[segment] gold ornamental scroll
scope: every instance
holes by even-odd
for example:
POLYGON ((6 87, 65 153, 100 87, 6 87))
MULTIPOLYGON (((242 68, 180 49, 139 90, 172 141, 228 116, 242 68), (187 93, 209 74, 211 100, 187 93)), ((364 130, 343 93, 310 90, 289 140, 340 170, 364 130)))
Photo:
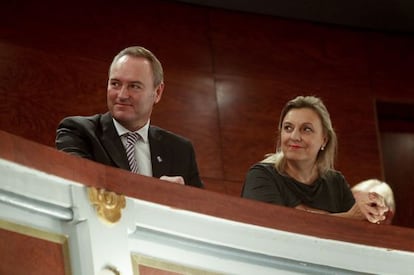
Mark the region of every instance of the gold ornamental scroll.
POLYGON ((121 214, 122 209, 126 207, 126 201, 124 195, 119 195, 113 192, 108 191, 104 189, 98 189, 94 187, 88 187, 88 193, 89 199, 91 203, 95 208, 99 217, 104 221, 111 224, 117 223, 120 219, 122 215, 121 214))

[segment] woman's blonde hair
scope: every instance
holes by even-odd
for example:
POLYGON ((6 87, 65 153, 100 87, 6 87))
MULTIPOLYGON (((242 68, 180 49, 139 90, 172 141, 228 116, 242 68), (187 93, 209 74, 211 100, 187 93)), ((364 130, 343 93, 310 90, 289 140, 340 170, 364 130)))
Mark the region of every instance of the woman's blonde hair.
POLYGON ((287 102, 281 113, 278 126, 278 133, 276 153, 267 155, 265 159, 261 162, 267 162, 274 163, 274 166, 278 172, 284 172, 285 158, 281 149, 281 134, 283 121, 286 115, 290 110, 295 109, 308 108, 313 110, 319 117, 321 121, 323 132, 327 139, 326 144, 323 149, 319 151, 316 162, 319 174, 322 175, 326 173, 329 169, 334 169, 334 164, 337 151, 337 137, 332 125, 329 113, 326 107, 320 98, 313 96, 299 96, 287 102))

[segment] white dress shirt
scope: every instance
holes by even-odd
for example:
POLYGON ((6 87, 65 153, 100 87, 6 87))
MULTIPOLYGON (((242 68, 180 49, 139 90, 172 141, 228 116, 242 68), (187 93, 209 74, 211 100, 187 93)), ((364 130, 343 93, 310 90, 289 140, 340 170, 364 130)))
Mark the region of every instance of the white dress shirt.
MULTIPOLYGON (((139 134, 141 138, 136 142, 135 147, 135 157, 137 162, 139 173, 140 174, 148 176, 152 176, 152 171, 151 156, 149 142, 148 137, 148 133, 150 121, 149 121, 141 128, 135 132, 139 134)), ((130 131, 124 127, 118 122, 113 118, 114 125, 120 137, 125 148, 126 146, 127 139, 124 135, 130 131)))

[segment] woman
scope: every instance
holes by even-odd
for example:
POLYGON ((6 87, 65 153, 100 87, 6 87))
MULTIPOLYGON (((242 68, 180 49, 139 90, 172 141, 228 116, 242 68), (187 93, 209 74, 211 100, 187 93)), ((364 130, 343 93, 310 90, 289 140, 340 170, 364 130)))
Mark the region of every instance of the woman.
POLYGON ((375 193, 369 193, 365 196, 360 196, 357 204, 349 186, 344 177, 339 171, 334 170, 334 161, 337 149, 337 140, 328 111, 323 103, 319 98, 312 96, 299 96, 288 102, 282 111, 280 116, 278 142, 276 153, 269 155, 261 162, 254 165, 247 173, 242 192, 242 197, 319 213, 330 213, 334 215, 358 219, 367 219, 371 222, 378 223, 385 219, 384 213, 387 209, 384 204, 382 197, 375 193))

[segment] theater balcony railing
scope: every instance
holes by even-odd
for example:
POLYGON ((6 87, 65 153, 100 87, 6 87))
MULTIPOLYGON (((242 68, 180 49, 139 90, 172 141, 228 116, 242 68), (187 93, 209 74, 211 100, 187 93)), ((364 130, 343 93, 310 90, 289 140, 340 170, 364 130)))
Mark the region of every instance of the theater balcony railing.
POLYGON ((52 148, 0 131, 0 274, 218 274, 412 274, 414 267, 414 230, 390 225, 377 225, 364 222, 303 212, 298 210, 274 206, 199 189, 170 183, 105 166, 60 152, 52 148))

